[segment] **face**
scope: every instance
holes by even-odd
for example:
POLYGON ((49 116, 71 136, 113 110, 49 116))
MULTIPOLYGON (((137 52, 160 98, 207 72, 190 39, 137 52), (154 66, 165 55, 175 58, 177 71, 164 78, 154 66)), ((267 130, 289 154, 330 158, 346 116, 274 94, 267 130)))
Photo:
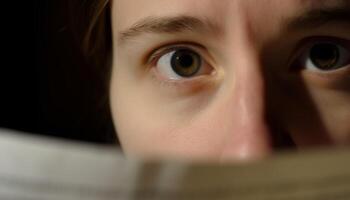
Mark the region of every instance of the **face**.
POLYGON ((282 2, 278 0, 151 0, 144 1, 130 0, 117 0, 112 2, 113 56, 113 66, 110 89, 112 115, 120 142, 126 155, 152 159, 183 159, 215 161, 220 162, 261 158, 281 149, 291 148, 302 149, 313 147, 350 144, 350 3, 345 0, 286 0, 282 2))

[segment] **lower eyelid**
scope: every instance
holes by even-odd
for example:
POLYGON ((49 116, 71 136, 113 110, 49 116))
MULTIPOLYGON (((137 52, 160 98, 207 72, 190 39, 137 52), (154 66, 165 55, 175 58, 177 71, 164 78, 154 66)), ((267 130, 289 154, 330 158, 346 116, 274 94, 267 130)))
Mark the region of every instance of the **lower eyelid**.
POLYGON ((155 70, 156 69, 152 69, 151 72, 151 80, 156 86, 154 87, 160 87, 160 90, 164 89, 163 90, 164 94, 171 95, 169 96, 176 95, 173 97, 184 96, 191 96, 201 92, 208 91, 210 91, 210 88, 214 88, 217 84, 217 83, 218 82, 213 79, 209 79, 203 76, 201 78, 200 76, 192 79, 185 80, 181 80, 173 81, 169 80, 161 79, 155 70))
POLYGON ((153 74, 154 78, 155 78, 162 82, 166 82, 167 83, 181 86, 182 85, 187 85, 196 82, 203 82, 204 80, 209 78, 207 77, 211 75, 202 75, 190 78, 175 79, 171 79, 163 77, 154 66, 150 71, 153 74))
POLYGON ((309 80, 317 85, 329 88, 329 87, 333 88, 337 88, 342 87, 346 85, 350 85, 350 64, 342 68, 325 73, 326 72, 320 72, 308 71, 304 70, 302 73, 307 80, 309 80))
POLYGON ((152 73, 153 81, 163 87, 164 87, 165 91, 171 93, 180 95, 193 95, 199 92, 204 91, 208 91, 213 88, 214 88, 220 84, 220 79, 216 72, 210 75, 197 76, 197 77, 189 79, 175 80, 177 81, 171 80, 161 79, 157 73, 152 70, 155 73, 152 73))

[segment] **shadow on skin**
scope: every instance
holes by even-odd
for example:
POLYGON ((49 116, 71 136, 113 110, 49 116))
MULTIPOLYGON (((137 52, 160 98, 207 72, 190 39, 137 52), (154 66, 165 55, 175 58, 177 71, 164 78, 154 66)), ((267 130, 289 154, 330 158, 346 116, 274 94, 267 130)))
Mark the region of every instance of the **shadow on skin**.
MULTIPOLYGON (((265 108, 267 109, 267 122, 270 126, 273 140, 273 146, 276 150, 291 149, 295 148, 300 149, 330 145, 331 141, 330 134, 321 118, 321 115, 301 74, 301 70, 295 71, 288 66, 283 73, 288 75, 282 77, 274 74, 274 70, 268 67, 269 65, 264 64, 263 74, 265 78, 266 92, 265 108)), ((270 54, 272 57, 265 60, 273 60, 273 56, 277 54, 270 54)))

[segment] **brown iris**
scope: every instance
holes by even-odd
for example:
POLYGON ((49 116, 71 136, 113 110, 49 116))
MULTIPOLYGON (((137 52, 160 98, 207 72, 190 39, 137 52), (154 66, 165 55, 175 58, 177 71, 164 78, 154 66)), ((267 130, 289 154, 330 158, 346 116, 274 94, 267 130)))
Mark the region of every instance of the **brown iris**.
POLYGON ((199 55, 193 51, 186 49, 181 49, 176 51, 175 52, 171 59, 171 66, 175 73, 177 73, 179 76, 188 77, 192 76, 198 72, 201 66, 201 59, 199 55))
POLYGON ((336 45, 329 43, 318 43, 320 44, 316 44, 311 48, 310 53, 310 58, 313 64, 318 68, 322 70, 331 70, 339 68, 338 64, 340 55, 339 50, 339 49, 336 45))

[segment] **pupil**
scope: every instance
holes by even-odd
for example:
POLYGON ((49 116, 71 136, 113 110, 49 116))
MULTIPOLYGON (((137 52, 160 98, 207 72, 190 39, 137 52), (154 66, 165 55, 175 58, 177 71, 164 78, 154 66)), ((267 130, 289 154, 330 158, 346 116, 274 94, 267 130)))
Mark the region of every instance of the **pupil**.
POLYGON ((201 62, 200 56, 196 53, 190 50, 184 49, 182 50, 177 50, 174 54, 171 59, 171 66, 174 72, 175 72, 179 75, 184 77, 188 77, 192 76, 196 73, 197 73, 200 68, 201 62))
POLYGON ((333 69, 337 67, 336 64, 338 63, 339 57, 339 51, 335 44, 324 43, 322 44, 317 44, 313 46, 310 52, 310 57, 314 65, 319 68, 323 70, 329 70, 333 69))
POLYGON ((182 55, 182 57, 178 57, 178 59, 179 65, 185 68, 188 68, 192 66, 193 62, 193 57, 192 59, 191 55, 185 54, 186 55, 182 55))

